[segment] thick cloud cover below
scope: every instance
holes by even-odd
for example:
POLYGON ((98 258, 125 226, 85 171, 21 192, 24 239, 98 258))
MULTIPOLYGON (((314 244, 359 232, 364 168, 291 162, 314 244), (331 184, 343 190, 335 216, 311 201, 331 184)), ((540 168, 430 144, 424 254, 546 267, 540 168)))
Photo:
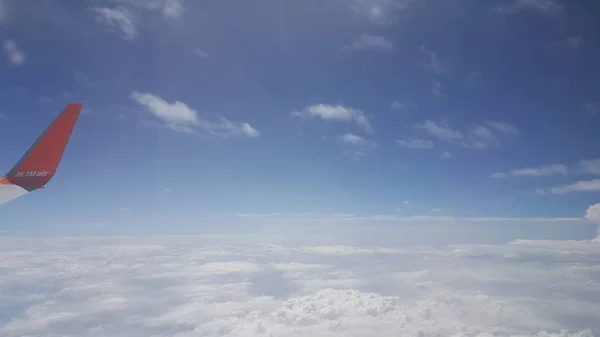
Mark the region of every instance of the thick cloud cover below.
POLYGON ((204 236, 127 238, 0 238, 0 336, 128 336, 394 336, 600 336, 600 241, 579 241, 522 240, 498 245, 410 246, 366 246, 290 244, 282 240, 236 236, 204 236))

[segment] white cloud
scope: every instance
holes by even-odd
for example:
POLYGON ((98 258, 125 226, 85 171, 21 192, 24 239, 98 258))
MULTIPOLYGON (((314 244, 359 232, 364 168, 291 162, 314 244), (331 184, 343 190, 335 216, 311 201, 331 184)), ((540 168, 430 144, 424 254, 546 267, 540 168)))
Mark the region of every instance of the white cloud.
POLYGON ((10 63, 13 65, 20 65, 24 64, 25 60, 25 53, 20 50, 15 41, 11 40, 5 40, 3 46, 4 50, 8 58, 10 63))
POLYGON ((411 101, 407 99, 402 99, 404 100, 394 100, 391 105, 389 109, 395 110, 406 111, 415 107, 415 104, 411 101))
POLYGON ((412 139, 410 140, 397 140, 397 143, 401 146, 408 148, 417 149, 431 149, 435 148, 434 144, 431 140, 417 139, 412 139))
POLYGON ((600 159, 592 159, 588 160, 582 160, 571 165, 559 164, 547 165, 538 167, 528 168, 514 169, 507 173, 500 172, 492 174, 490 178, 505 178, 510 175, 515 176, 542 176, 565 175, 572 173, 600 174, 600 159))
POLYGON ((515 169, 510 172, 513 176, 545 176, 560 175, 564 175, 568 174, 569 170, 567 166, 562 164, 553 164, 555 165, 550 165, 533 168, 527 168, 515 169))
POLYGON ((192 109, 182 102, 178 101, 170 103, 158 96, 148 93, 134 91, 130 94, 130 98, 147 109, 147 111, 160 120, 168 127, 176 131, 197 133, 223 137, 227 138, 232 136, 243 135, 250 137, 256 137, 260 135, 260 132, 247 123, 235 123, 230 121, 223 117, 220 117, 218 122, 213 122, 201 119, 198 116, 197 111, 192 109))
POLYGON ((586 212, 586 216, 584 217, 590 221, 599 225, 600 225, 600 204, 596 204, 589 206, 589 207, 586 212))
POLYGON ((203 58, 208 58, 209 56, 207 52, 202 49, 197 47, 193 49, 194 54, 203 58))
POLYGON ((170 19, 177 20, 181 19, 182 16, 184 12, 184 8, 182 2, 182 0, 166 0, 163 8, 162 11, 164 17, 170 19))
POLYGON ((443 85, 441 82, 437 81, 433 81, 432 84, 431 90, 433 95, 437 98, 439 98, 443 96, 443 85))
POLYGON ((345 143, 350 144, 356 146, 375 146, 375 142, 367 140, 362 137, 355 134, 349 133, 348 133, 341 136, 340 135, 340 140, 345 143))
POLYGON ((112 0, 119 5, 113 8, 105 7, 94 7, 90 9, 96 13, 96 21, 106 25, 112 29, 119 31, 126 40, 133 41, 139 34, 137 23, 143 19, 146 13, 160 13, 165 20, 177 21, 181 20, 185 11, 182 0, 112 0))
POLYGON ((365 19, 371 23, 383 25, 393 22, 394 14, 407 8, 410 3, 415 0, 350 0, 350 7, 353 12, 360 17, 365 19))
POLYGON ((600 174, 600 159, 595 159, 591 160, 584 160, 580 161, 579 165, 584 172, 594 174, 600 174))
POLYGON ((564 194, 572 192, 581 192, 596 191, 600 191, 600 179, 593 179, 595 180, 580 181, 567 185, 552 187, 550 190, 551 193, 556 194, 564 194))
POLYGON ((519 133, 518 129, 514 126, 508 123, 500 121, 489 121, 489 120, 485 122, 488 126, 500 132, 508 135, 513 134, 517 134, 519 133))
POLYGON ((507 173, 499 172, 493 174, 489 177, 497 179, 501 178, 505 178, 509 176, 528 176, 539 177, 546 176, 563 175, 567 175, 570 171, 568 165, 558 164, 554 164, 552 165, 548 165, 536 167, 531 167, 515 169, 512 170, 507 173))
MULTIPOLYGON (((600 333, 600 325, 595 314, 600 310, 600 288, 597 262, 600 257, 600 245, 593 241, 520 240, 506 244, 484 245, 410 246, 340 243, 350 233, 339 227, 326 237, 335 238, 331 244, 315 244, 306 240, 310 234, 298 239, 299 244, 261 236, 213 236, 114 238, 0 238, 0 277, 4 291, 0 292, 0 335, 8 337, 25 336, 111 336, 118 337, 165 336, 350 336, 393 336, 399 331, 408 336, 449 336, 591 337, 600 333)), ((385 239, 387 233, 379 230, 377 240, 385 239)))
POLYGON ((242 132, 248 136, 251 137, 256 137, 260 136, 260 132, 247 123, 242 123, 241 128, 242 132))
POLYGON ((476 149, 487 149, 493 146, 500 146, 500 137, 504 137, 518 134, 518 130, 509 123, 497 121, 485 121, 485 125, 479 124, 473 125, 470 130, 466 142, 463 142, 463 145, 469 148, 476 149))
POLYGON ((362 111, 357 109, 340 105, 317 104, 307 107, 301 111, 292 112, 292 116, 304 118, 312 118, 317 117, 327 121, 337 121, 354 122, 370 133, 374 132, 370 124, 362 111))
POLYGON ((445 158, 451 158, 453 157, 452 154, 448 151, 444 151, 442 155, 445 158))
POLYGON ((494 146, 499 146, 502 140, 510 136, 518 133, 517 129, 508 123, 495 121, 487 121, 483 124, 475 124, 469 129, 464 132, 453 127, 444 121, 436 122, 429 120, 420 123, 414 124, 414 128, 426 131, 430 135, 446 142, 459 144, 464 147, 472 149, 487 149, 494 146))
POLYGON ((449 142, 463 138, 463 132, 454 129, 446 123, 437 123, 430 120, 426 120, 425 122, 415 125, 415 127, 422 129, 429 133, 430 135, 435 137, 443 141, 449 142))
POLYGON ((137 37, 138 31, 135 22, 135 18, 131 11, 122 6, 120 6, 113 9, 106 7, 99 8, 99 7, 91 8, 96 14, 96 20, 101 23, 106 25, 112 29, 120 31, 125 39, 131 41, 137 37))
POLYGON ((420 47, 424 57, 422 62, 428 72, 437 75, 442 75, 448 72, 448 67, 446 63, 436 52, 429 49, 424 46, 420 47))
POLYGON ((389 51, 393 50, 393 46, 392 42, 388 39, 382 36, 378 36, 366 34, 363 34, 354 41, 350 46, 346 47, 347 50, 362 51, 366 50, 385 51, 389 51))
POLYGON ((471 132, 475 137, 487 140, 491 140, 495 139, 495 136, 491 130, 486 127, 482 125, 474 125, 471 130, 471 132))
POLYGON ((490 175, 490 178, 497 179, 507 178, 508 176, 508 174, 503 172, 497 172, 490 175))

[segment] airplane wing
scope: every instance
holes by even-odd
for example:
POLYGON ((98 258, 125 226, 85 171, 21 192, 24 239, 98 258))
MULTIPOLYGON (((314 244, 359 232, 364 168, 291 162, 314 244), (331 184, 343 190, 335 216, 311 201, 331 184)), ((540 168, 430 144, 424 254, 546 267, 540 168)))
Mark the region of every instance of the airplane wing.
POLYGON ((37 189, 43 189, 55 174, 73 130, 80 114, 83 104, 69 104, 63 111, 50 125, 42 134, 21 159, 3 178, 0 178, 0 205, 17 198, 37 189))

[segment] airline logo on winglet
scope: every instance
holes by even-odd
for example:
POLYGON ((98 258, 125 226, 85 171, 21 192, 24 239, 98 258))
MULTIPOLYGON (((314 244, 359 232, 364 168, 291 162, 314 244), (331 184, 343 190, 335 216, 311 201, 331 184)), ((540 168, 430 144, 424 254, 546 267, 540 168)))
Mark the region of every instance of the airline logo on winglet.
POLYGON ((30 177, 44 177, 49 175, 50 173, 47 171, 27 171, 25 172, 17 172, 16 171, 15 178, 30 177))

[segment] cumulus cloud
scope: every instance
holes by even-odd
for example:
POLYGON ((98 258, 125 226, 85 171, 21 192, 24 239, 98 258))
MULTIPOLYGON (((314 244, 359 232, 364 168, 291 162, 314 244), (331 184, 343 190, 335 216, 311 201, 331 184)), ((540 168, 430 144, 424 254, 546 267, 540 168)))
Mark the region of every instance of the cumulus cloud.
POLYGON ((134 91, 130 94, 130 98, 143 107, 151 114, 171 129, 182 132, 188 132, 223 137, 225 138, 240 135, 244 135, 250 137, 258 137, 261 133, 246 122, 240 123, 234 123, 221 116, 218 122, 213 122, 199 118, 197 111, 189 107, 184 102, 176 101, 171 103, 156 95, 134 91))
POLYGON ((21 65, 25 62, 25 53, 21 51, 14 40, 6 40, 5 42, 4 40, 3 48, 11 64, 16 66, 21 65))
POLYGON ((519 240, 504 245, 395 246, 297 243, 241 236, 216 236, 101 238, 0 238, 0 277, 4 291, 0 292, 0 335, 10 337, 29 335, 36 336, 188 336, 391 336, 401 331, 408 336, 506 336, 591 337, 600 332, 596 313, 600 310, 600 289, 597 262, 600 257, 600 245, 592 241, 519 240))
POLYGON ((595 204, 590 206, 587 210, 586 215, 586 219, 590 220, 591 221, 600 225, 600 204, 595 204))
POLYGON ((369 122, 365 116, 363 111, 341 105, 315 104, 316 105, 309 106, 300 111, 292 112, 292 116, 303 118, 319 118, 325 121, 335 121, 354 122, 368 132, 373 133, 374 131, 369 122))
POLYGON ((350 50, 359 51, 369 50, 382 51, 389 51, 393 50, 393 46, 392 42, 388 39, 382 36, 378 36, 366 34, 363 34, 356 39, 353 43, 344 49, 350 50))

